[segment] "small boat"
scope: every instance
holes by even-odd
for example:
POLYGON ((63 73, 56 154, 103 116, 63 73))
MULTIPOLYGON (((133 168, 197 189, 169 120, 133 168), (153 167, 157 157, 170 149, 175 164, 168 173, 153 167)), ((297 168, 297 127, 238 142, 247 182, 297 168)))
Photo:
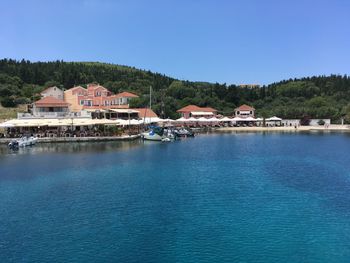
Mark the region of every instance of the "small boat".
POLYGON ((174 131, 175 135, 179 137, 194 137, 194 132, 192 130, 184 128, 180 128, 182 129, 178 129, 174 131))
POLYGON ((23 147, 35 145, 38 140, 38 138, 33 136, 27 137, 28 136, 24 136, 17 140, 14 140, 9 143, 8 146, 11 149, 18 149, 19 147, 23 147))
POLYGON ((172 132, 171 130, 162 128, 160 127, 151 127, 150 131, 145 132, 141 134, 142 138, 145 140, 155 141, 159 141, 168 142, 173 141, 177 138, 176 137, 172 132))
POLYGON ((164 136, 163 138, 164 133, 164 129, 163 129, 159 127, 151 127, 149 131, 142 133, 141 135, 144 140, 158 141, 162 141, 161 140, 166 137, 164 136))

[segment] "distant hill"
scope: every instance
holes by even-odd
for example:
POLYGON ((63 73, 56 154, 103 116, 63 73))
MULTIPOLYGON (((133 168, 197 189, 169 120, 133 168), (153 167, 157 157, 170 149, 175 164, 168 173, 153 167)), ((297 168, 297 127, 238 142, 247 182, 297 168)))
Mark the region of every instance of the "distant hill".
POLYGON ((199 106, 209 106, 218 109, 221 114, 230 115, 236 106, 244 103, 252 105, 257 109, 257 115, 266 116, 276 115, 283 118, 301 118, 305 116, 316 118, 331 118, 338 121, 343 117, 350 123, 350 78, 346 76, 333 75, 329 76, 319 76, 287 80, 260 87, 242 87, 216 83, 184 81, 149 71, 137 69, 133 67, 95 62, 66 62, 62 61, 44 62, 31 62, 26 60, 18 61, 10 59, 1 59, 0 64, 0 101, 3 106, 10 107, 18 104, 29 103, 35 99, 37 94, 46 87, 55 85, 64 89, 70 88, 76 85, 85 85, 89 83, 96 82, 116 93, 122 91, 129 91, 139 94, 140 98, 132 101, 133 107, 147 106, 149 102, 149 87, 152 86, 152 107, 160 116, 177 118, 176 110, 189 104, 195 104, 199 106))

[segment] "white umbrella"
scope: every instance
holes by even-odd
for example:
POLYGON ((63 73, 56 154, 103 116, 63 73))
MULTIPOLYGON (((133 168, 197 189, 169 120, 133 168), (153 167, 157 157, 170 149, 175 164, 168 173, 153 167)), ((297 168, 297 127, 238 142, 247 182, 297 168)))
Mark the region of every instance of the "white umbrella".
POLYGON ((267 119, 265 120, 267 121, 282 121, 282 119, 275 116, 272 117, 267 119))
POLYGON ((228 117, 224 116, 226 117, 224 117, 220 119, 219 120, 219 121, 224 122, 228 122, 232 121, 232 119, 228 117))
POLYGON ((215 122, 219 121, 219 119, 215 117, 212 117, 207 120, 210 122, 215 122))
POLYGON ((239 117, 235 117, 231 120, 234 121, 244 121, 244 119, 239 117))
POLYGON ((256 119, 252 117, 249 117, 245 118, 245 121, 256 121, 256 119))
MULTIPOLYGON (((139 125, 143 123, 143 122, 140 121, 136 119, 131 119, 130 121, 130 125, 139 125)), ((129 126, 129 122, 128 120, 128 124, 129 126)))
POLYGON ((128 120, 118 119, 116 121, 116 125, 119 126, 123 126, 128 125, 129 121, 128 120))
POLYGON ((159 122, 161 119, 157 117, 146 117, 144 120, 144 121, 146 124, 155 123, 159 122))
POLYGON ((208 119, 204 117, 201 117, 196 120, 199 122, 208 122, 208 119))
POLYGON ((175 120, 168 118, 166 119, 160 119, 159 122, 164 123, 168 123, 175 122, 175 120))
POLYGON ((187 119, 188 121, 192 122, 196 122, 199 120, 193 117, 189 117, 191 118, 187 119))
POLYGON ((188 120, 186 118, 182 117, 180 118, 179 118, 175 121, 180 122, 185 122, 188 120))

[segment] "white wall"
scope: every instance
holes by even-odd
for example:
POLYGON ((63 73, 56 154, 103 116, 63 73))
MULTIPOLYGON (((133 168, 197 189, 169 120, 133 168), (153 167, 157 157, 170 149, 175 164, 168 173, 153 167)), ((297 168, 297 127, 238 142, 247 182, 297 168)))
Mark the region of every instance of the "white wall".
MULTIPOLYGON (((300 123, 300 119, 283 119, 282 122, 285 126, 292 126, 299 125, 300 123)), ((321 120, 321 119, 311 119, 310 122, 310 126, 319 126, 318 121, 321 120)), ((325 123, 330 125, 331 121, 330 119, 322 119, 325 123)))
POLYGON ((43 92, 40 94, 44 97, 51 96, 58 99, 63 100, 64 98, 64 92, 60 89, 56 87, 51 87, 47 89, 43 92))

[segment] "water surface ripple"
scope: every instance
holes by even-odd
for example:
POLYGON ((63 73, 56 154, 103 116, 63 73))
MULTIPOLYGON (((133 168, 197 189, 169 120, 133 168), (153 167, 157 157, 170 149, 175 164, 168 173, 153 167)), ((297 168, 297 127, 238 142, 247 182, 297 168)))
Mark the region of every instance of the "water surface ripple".
POLYGON ((345 134, 243 134, 205 135, 169 144, 159 143, 123 142, 40 145, 11 154, 5 147, 0 148, 0 262, 338 262, 350 262, 350 137, 345 134))

